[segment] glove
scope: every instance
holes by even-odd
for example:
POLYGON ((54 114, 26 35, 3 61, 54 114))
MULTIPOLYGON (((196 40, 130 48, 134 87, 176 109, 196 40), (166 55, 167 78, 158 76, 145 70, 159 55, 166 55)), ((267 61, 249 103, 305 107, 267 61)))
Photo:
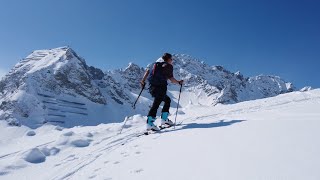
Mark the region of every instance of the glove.
POLYGON ((177 81, 179 82, 179 85, 183 85, 184 80, 177 81))

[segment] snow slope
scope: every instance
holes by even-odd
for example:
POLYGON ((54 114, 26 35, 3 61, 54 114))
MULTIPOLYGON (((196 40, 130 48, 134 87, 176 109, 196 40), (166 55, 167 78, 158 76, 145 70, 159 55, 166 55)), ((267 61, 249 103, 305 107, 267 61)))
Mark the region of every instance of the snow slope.
MULTIPOLYGON (((122 134, 118 134, 122 124, 118 123, 83 127, 63 128, 50 125, 45 125, 37 129, 33 130, 25 126, 19 127, 12 127, 0 121, 0 179, 67 179, 150 180, 176 179, 193 180, 197 179, 206 180, 256 180, 277 179, 300 180, 320 180, 320 143, 318 139, 320 135, 320 89, 310 91, 304 92, 294 92, 270 98, 225 105, 220 104, 214 107, 190 103, 182 107, 179 113, 178 122, 182 121, 182 125, 165 130, 161 133, 138 137, 136 135, 143 130, 146 117, 135 115, 129 118, 122 134)), ((171 119, 175 119, 172 114, 171 119)))

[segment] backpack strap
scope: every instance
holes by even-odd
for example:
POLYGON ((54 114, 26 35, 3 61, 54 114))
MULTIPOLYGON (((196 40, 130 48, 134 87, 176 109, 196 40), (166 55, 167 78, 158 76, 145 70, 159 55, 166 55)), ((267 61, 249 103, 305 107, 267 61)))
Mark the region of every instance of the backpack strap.
POLYGON ((154 63, 154 65, 152 71, 152 75, 154 75, 157 65, 157 63, 154 63))

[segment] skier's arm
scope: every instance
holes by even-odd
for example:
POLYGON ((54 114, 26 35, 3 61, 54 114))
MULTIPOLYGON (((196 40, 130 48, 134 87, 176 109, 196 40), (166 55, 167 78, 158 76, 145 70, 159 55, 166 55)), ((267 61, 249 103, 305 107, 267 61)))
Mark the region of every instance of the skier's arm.
POLYGON ((179 84, 182 85, 183 84, 183 80, 177 81, 179 80, 177 80, 173 77, 169 78, 170 81, 175 84, 179 84))
POLYGON ((172 83, 181 85, 183 84, 183 80, 181 80, 179 81, 174 78, 173 73, 173 66, 170 64, 168 64, 163 70, 163 72, 165 75, 172 83))
POLYGON ((145 81, 147 78, 149 74, 149 69, 147 69, 143 77, 143 78, 140 83, 142 88, 143 86, 144 88, 145 82, 145 81))

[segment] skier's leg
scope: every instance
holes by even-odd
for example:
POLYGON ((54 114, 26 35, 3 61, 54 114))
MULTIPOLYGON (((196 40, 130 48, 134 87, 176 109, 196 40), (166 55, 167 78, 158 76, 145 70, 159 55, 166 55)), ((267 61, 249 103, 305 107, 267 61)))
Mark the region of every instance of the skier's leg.
POLYGON ((162 101, 162 98, 158 97, 156 97, 153 102, 153 104, 148 114, 148 116, 156 117, 157 111, 162 101))
POLYGON ((163 86, 150 86, 149 91, 151 95, 155 98, 153 102, 153 104, 148 114, 148 116, 156 117, 157 111, 162 101, 164 101, 166 97, 166 93, 167 89, 166 86, 162 87, 163 86))
POLYGON ((154 123, 154 122, 156 119, 157 110, 159 107, 162 101, 161 98, 155 98, 152 106, 148 114, 147 123, 147 130, 149 130, 158 131, 159 129, 154 123))
POLYGON ((158 87, 150 86, 149 90, 151 95, 155 98, 152 106, 148 114, 147 125, 147 130, 160 130, 154 124, 154 122, 156 118, 157 111, 162 101, 164 101, 164 98, 166 94, 166 87, 162 87, 156 86, 158 87))
POLYGON ((166 95, 165 94, 164 101, 164 105, 162 111, 163 112, 169 112, 170 105, 171 103, 171 99, 166 95))
POLYGON ((165 103, 163 109, 162 108, 161 120, 162 118, 161 122, 161 126, 164 127, 169 127, 173 125, 173 122, 168 119, 169 113, 169 111, 171 100, 167 95, 165 95, 164 100, 165 103))

